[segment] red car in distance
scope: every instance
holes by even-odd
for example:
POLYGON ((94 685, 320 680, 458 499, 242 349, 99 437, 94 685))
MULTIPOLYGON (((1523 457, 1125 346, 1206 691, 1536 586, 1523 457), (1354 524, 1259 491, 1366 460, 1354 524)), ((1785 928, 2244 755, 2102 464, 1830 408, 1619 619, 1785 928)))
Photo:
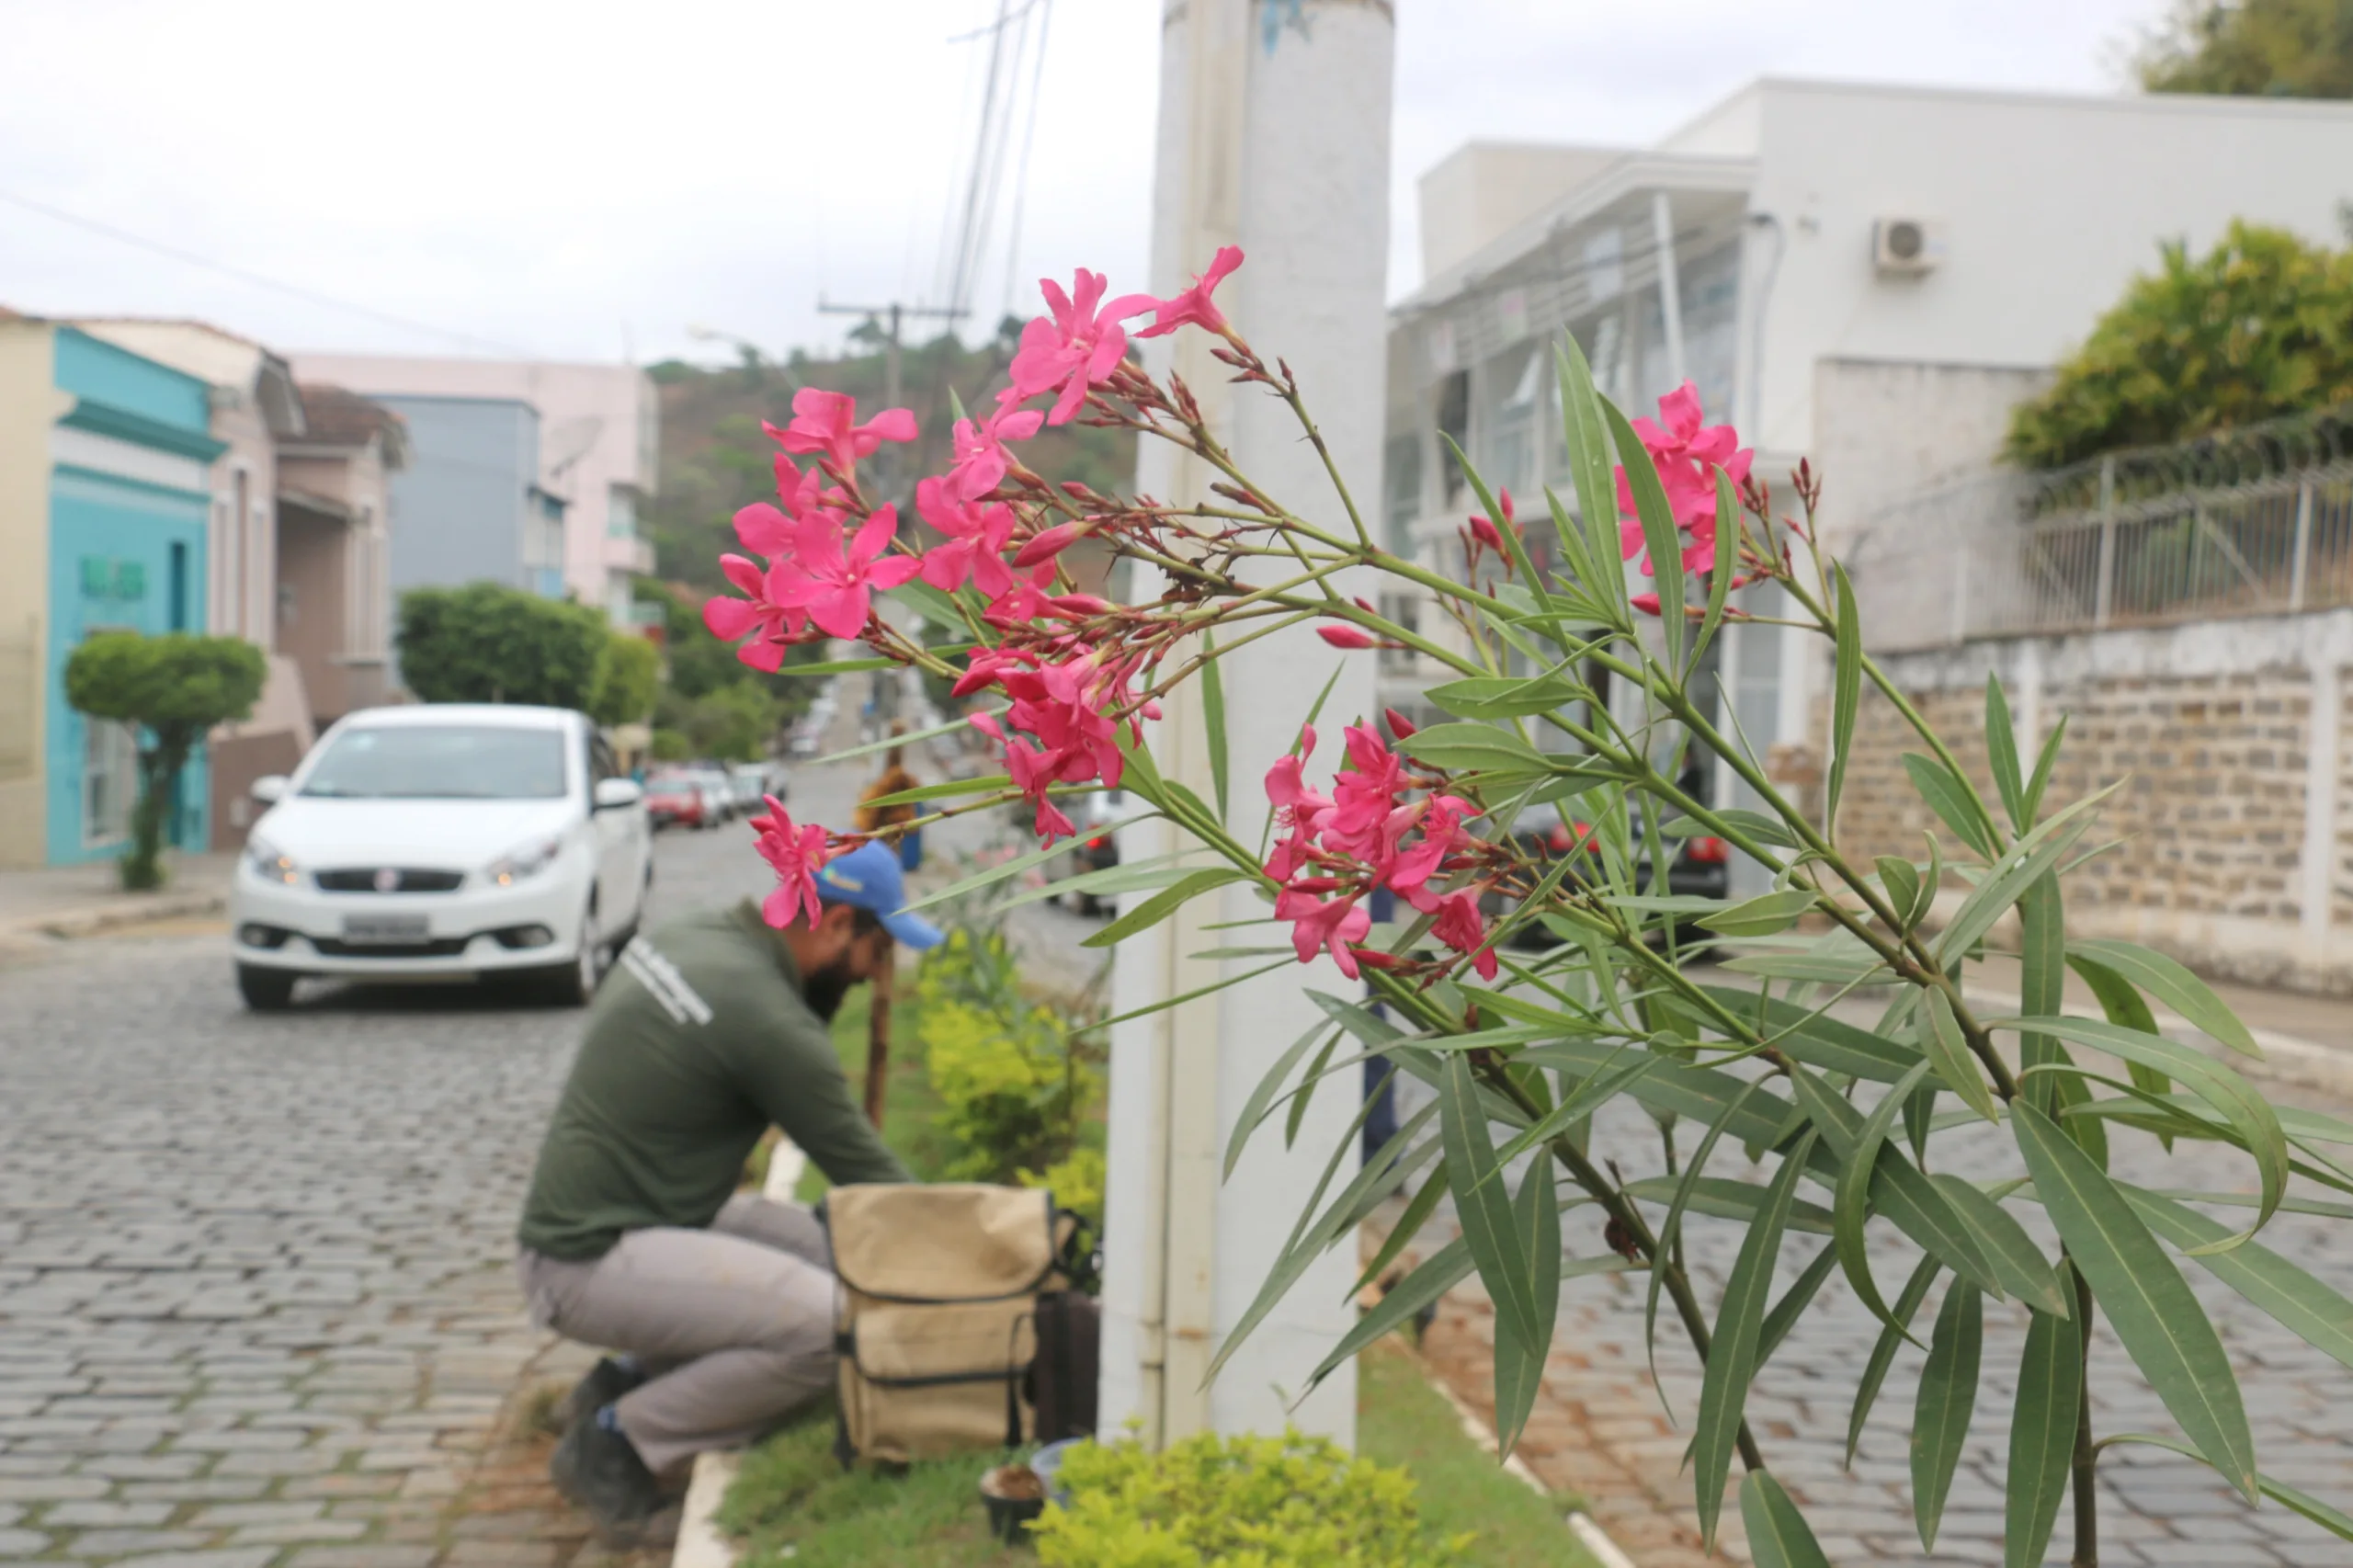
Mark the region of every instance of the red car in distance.
POLYGON ((706 826, 707 792, 695 778, 674 774, 650 778, 644 787, 644 801, 653 825, 657 829, 672 825, 681 825, 697 829, 706 826))

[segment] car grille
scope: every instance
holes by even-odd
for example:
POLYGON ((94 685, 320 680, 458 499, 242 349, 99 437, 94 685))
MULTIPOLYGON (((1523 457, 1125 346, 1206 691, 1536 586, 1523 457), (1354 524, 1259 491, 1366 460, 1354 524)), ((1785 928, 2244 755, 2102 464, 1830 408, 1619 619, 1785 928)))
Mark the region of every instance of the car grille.
POLYGON ((374 943, 354 944, 336 938, 313 937, 309 938, 311 945, 320 955, 329 957, 373 959, 404 959, 456 957, 466 949, 471 937, 435 938, 421 942, 400 944, 374 943))
MULTIPOLYGON (((439 892, 456 891, 463 882, 463 871, 406 868, 391 869, 396 881, 392 886, 380 890, 392 892, 439 892)), ((316 883, 322 891, 343 892, 378 892, 379 868, 341 868, 315 872, 316 883)))

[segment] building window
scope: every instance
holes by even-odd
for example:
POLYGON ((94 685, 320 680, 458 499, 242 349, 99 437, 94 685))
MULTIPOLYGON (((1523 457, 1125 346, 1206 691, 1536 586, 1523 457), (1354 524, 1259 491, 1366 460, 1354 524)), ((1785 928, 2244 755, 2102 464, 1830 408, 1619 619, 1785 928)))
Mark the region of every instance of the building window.
POLYGON ((1384 446, 1384 486, 1386 524, 1390 549, 1408 558, 1415 554, 1410 529, 1421 512, 1422 442, 1418 435, 1392 436, 1384 446))
MULTIPOLYGON (((1470 431, 1470 379, 1467 371, 1454 371, 1439 381, 1436 414, 1438 434, 1451 437, 1456 446, 1467 449, 1470 431)), ((1441 443, 1442 503, 1450 509, 1466 491, 1466 481, 1452 449, 1441 443)))
POLYGON ((83 833, 85 847, 96 847, 121 841, 129 835, 131 809, 135 799, 137 770, 136 739, 130 726, 111 721, 85 720, 85 736, 83 778, 83 833))
POLYGON ((174 541, 169 545, 168 570, 167 626, 169 631, 176 632, 188 630, 188 548, 185 541, 174 541))
POLYGON ((616 485, 608 491, 607 530, 608 538, 635 539, 637 532, 637 522, 634 495, 627 488, 616 485))
POLYGON ((1475 458, 1481 476, 1490 492, 1511 489, 1529 495, 1535 477, 1536 415, 1540 405, 1541 358, 1534 345, 1524 345, 1486 361, 1481 368, 1479 416, 1475 422, 1480 439, 1475 458))

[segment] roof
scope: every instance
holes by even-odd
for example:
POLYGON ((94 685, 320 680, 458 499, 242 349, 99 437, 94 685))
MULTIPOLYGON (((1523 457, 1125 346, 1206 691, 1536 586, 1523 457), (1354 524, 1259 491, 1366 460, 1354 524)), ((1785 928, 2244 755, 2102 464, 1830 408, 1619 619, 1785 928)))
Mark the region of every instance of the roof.
POLYGON ((404 454, 407 426, 397 413, 379 403, 340 386, 309 381, 297 383, 307 424, 306 444, 361 447, 373 437, 381 437, 389 454, 404 454))

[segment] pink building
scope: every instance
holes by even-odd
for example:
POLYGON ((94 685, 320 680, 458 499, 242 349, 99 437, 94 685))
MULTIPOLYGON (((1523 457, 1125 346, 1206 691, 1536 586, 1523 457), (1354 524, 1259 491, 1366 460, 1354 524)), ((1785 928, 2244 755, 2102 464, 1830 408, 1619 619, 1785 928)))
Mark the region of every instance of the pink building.
POLYGON ((293 356, 295 372, 305 381, 328 381, 365 394, 512 399, 533 406, 541 418, 540 485, 566 503, 563 573, 567 591, 583 602, 601 606, 617 624, 630 619, 632 575, 653 570, 653 547, 638 534, 639 507, 657 488, 658 396, 654 383, 635 366, 305 353, 293 356))

